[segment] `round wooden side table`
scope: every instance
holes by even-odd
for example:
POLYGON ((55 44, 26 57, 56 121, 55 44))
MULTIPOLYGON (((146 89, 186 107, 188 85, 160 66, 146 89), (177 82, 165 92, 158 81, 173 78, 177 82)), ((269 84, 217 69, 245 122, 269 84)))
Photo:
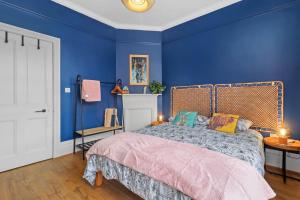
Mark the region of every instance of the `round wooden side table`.
POLYGON ((156 126, 160 125, 164 123, 166 123, 166 121, 155 121, 151 123, 151 126, 156 126))
MULTIPOLYGON (((283 152, 282 153, 282 174, 278 174, 273 172, 270 172, 268 171, 270 173, 279 175, 283 176, 283 181, 286 182, 286 177, 291 178, 300 181, 299 179, 292 177, 286 175, 286 153, 291 153, 300 154, 300 141, 296 140, 288 140, 288 143, 286 144, 281 144, 279 141, 278 137, 267 137, 265 138, 264 139, 264 146, 265 150, 266 148, 275 150, 283 152)), ((265 170, 267 171, 267 169, 265 170)))

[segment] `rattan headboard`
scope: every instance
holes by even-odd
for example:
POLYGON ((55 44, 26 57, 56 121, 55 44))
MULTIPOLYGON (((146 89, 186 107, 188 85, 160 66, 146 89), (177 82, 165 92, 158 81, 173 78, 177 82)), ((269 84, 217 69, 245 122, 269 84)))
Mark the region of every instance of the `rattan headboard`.
POLYGON ((272 82, 247 83, 225 84, 221 84, 215 85, 215 112, 232 114, 236 114, 243 118, 251 120, 254 124, 253 123, 253 127, 261 131, 270 131, 275 130, 283 126, 283 83, 278 81, 272 82))
POLYGON ((275 130, 283 126, 284 118, 283 106, 284 96, 284 87, 282 82, 278 81, 274 81, 272 82, 239 83, 231 84, 203 85, 190 86, 172 87, 171 92, 171 116, 175 116, 177 112, 185 110, 186 111, 197 111, 199 114, 210 117, 213 112, 232 114, 237 114, 242 118, 251 120, 254 123, 252 127, 259 131, 266 131, 266 132, 275 130))
POLYGON ((175 116, 177 112, 182 111, 195 111, 202 115, 209 117, 210 117, 213 110, 213 85, 196 85, 192 86, 186 86, 172 87, 171 90, 171 116, 175 116))

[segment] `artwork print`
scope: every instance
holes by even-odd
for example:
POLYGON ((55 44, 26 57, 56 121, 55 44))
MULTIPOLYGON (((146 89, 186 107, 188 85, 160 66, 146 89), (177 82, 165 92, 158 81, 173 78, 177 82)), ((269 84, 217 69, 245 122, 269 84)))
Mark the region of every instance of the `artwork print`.
POLYGON ((130 62, 130 85, 137 85, 144 86, 149 85, 149 56, 147 55, 131 55, 129 56, 130 62))

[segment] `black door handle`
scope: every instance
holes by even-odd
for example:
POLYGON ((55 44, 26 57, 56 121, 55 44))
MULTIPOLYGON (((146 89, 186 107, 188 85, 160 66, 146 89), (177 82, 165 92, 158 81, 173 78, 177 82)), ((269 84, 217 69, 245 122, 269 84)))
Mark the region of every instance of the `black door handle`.
POLYGON ((41 109, 43 110, 35 111, 37 113, 45 113, 46 111, 46 109, 41 109))

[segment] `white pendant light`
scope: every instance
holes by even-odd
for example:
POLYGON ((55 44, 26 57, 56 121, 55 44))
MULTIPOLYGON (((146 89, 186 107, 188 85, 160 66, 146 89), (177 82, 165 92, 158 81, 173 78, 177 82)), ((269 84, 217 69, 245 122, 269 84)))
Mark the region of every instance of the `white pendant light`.
POLYGON ((155 2, 155 0, 122 0, 122 1, 126 8, 130 10, 130 11, 137 12, 145 12, 149 10, 153 5, 155 2))

